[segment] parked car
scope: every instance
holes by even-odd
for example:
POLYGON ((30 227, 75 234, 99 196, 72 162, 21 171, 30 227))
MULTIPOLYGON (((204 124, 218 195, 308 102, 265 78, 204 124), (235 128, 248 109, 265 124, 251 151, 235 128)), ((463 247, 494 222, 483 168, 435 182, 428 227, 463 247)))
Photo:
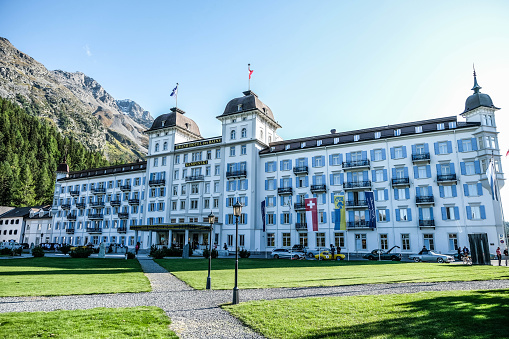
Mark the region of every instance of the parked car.
POLYGON ((333 256, 332 253, 330 251, 326 250, 325 250, 314 256, 316 258, 314 259, 325 260, 343 260, 345 259, 345 255, 343 254, 339 254, 335 253, 333 256))
POLYGON ((29 249, 30 247, 31 246, 27 243, 22 243, 20 244, 23 249, 29 249))
POLYGON ((18 248, 22 247, 19 243, 11 241, 9 242, 0 242, 0 249, 7 248, 14 250, 18 248))
POLYGON ((402 257, 401 253, 393 252, 391 251, 395 248, 401 248, 398 246, 393 246, 392 248, 388 250, 376 249, 367 254, 363 255, 363 258, 370 260, 384 260, 401 261, 402 257))
POLYGON ((424 250, 420 252, 418 253, 420 254, 413 255, 409 255, 409 259, 414 261, 417 262, 436 262, 441 263, 448 262, 446 263, 452 262, 454 261, 454 257, 450 255, 440 254, 433 251, 428 250, 424 250))
POLYGON ((291 250, 295 252, 301 252, 305 253, 307 252, 306 248, 303 245, 299 244, 295 244, 297 245, 293 245, 291 250))
POLYGON ((45 250, 53 250, 53 251, 57 249, 61 245, 57 243, 43 243, 39 245, 45 250))
POLYGON ((288 249, 278 248, 280 249, 276 249, 272 250, 271 255, 274 259, 284 258, 295 259, 304 259, 306 255, 302 252, 296 252, 288 249))

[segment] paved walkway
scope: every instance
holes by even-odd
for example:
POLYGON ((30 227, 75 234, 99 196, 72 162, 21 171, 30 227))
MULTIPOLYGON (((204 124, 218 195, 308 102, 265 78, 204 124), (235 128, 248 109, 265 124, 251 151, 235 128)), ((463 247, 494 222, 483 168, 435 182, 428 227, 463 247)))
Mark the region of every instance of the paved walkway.
MULTIPOLYGON (((172 321, 171 328, 182 338, 264 338, 246 327, 242 323, 218 306, 232 301, 232 290, 194 290, 161 267, 150 258, 145 256, 139 256, 139 261, 152 286, 152 292, 48 297, 8 297, 0 298, 0 312, 49 311, 60 309, 70 310, 79 309, 88 309, 98 307, 116 307, 157 306, 164 310, 172 321)), ((292 298, 390 294, 412 293, 426 291, 467 290, 492 289, 509 289, 509 280, 489 281, 392 284, 383 284, 325 287, 257 289, 240 290, 240 301, 292 298)))

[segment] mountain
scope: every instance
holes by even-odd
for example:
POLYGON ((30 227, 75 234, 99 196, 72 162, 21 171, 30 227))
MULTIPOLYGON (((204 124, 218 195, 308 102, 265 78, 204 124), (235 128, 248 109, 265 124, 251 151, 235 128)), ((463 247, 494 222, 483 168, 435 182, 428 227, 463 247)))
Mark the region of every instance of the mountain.
POLYGON ((15 102, 31 114, 42 118, 51 120, 63 135, 74 139, 93 151, 102 151, 110 162, 125 161, 131 161, 144 156, 147 152, 148 137, 142 133, 151 126, 153 119, 148 111, 144 111, 137 103, 128 99, 124 100, 116 100, 95 80, 80 72, 67 72, 59 70, 52 71, 48 70, 39 62, 15 48, 7 39, 0 37, 0 96, 15 102))

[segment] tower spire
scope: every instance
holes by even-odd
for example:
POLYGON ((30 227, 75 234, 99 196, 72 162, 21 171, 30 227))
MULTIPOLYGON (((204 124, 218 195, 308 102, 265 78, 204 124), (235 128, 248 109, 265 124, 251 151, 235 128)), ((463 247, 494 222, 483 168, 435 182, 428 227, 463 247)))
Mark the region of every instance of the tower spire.
POLYGON ((476 77, 475 65, 473 63, 473 71, 474 81, 474 85, 472 89, 474 92, 475 93, 479 93, 479 91, 482 87, 478 85, 476 77))

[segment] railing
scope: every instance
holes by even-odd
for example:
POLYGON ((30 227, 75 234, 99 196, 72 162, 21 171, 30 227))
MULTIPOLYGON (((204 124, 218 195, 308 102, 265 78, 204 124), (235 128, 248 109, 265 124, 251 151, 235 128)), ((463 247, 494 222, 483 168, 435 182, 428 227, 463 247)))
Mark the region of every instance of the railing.
POLYGON ((419 226, 435 226, 435 224, 434 220, 419 220, 419 226))
POLYGON ((368 160, 356 160, 358 161, 354 161, 344 162, 343 161, 342 166, 344 169, 349 168, 368 167, 370 166, 370 161, 368 160))
POLYGON ((63 210, 69 210, 71 207, 71 205, 69 204, 62 204, 61 207, 63 210))
POLYGON ((412 154, 412 161, 429 161, 430 159, 430 153, 422 153, 418 154, 412 154))
POLYGON ((282 195, 287 194, 293 194, 293 190, 292 187, 280 187, 282 188, 278 188, 278 194, 282 195))
POLYGON ((370 187, 371 187, 371 181, 360 181, 358 182, 345 182, 343 186, 344 186, 345 189, 365 188, 370 187))
POLYGON ((139 205, 140 202, 139 199, 129 199, 128 202, 129 205, 139 205))
POLYGON ((118 215, 119 218, 122 219, 128 219, 129 217, 129 213, 123 212, 119 212, 118 215))
POLYGON ((103 214, 99 213, 94 213, 96 214, 89 214, 88 217, 90 219, 103 219, 103 214))
POLYGON ((90 191, 94 194, 105 194, 106 192, 106 188, 94 188, 90 191))
POLYGON ((311 189, 310 187, 311 192, 325 192, 326 190, 326 185, 324 184, 319 184, 317 185, 311 185, 311 189))
POLYGON ((247 170, 243 169, 245 170, 237 170, 233 171, 227 170, 226 175, 227 178, 234 177, 243 177, 247 176, 247 170))
POLYGON ((204 179, 204 175, 196 175, 192 176, 186 176, 185 179, 186 182, 195 181, 203 181, 204 179))
POLYGON ((73 228, 67 228, 66 231, 67 234, 74 234, 75 229, 73 228))
POLYGON ((301 202, 303 203, 294 203, 294 209, 297 210, 305 210, 306 208, 305 203, 301 202))
POLYGON ((303 223, 301 222, 299 223, 295 223, 295 226, 296 230, 307 230, 307 223, 303 223))
POLYGON ((119 200, 111 200, 110 203, 111 206, 119 206, 121 205, 121 201, 119 200))
POLYGON ((449 181, 457 181, 456 174, 446 174, 444 175, 437 175, 437 181, 442 181, 440 182, 449 181))
POLYGON ((121 185, 120 188, 121 191, 130 191, 131 189, 131 185, 121 185))
POLYGON ((165 185, 165 179, 159 179, 155 180, 149 180, 149 186, 156 186, 165 185))
POLYGON ((308 172, 308 166, 297 166, 293 168, 294 175, 295 174, 307 174, 308 172))
POLYGON ((416 197, 416 204, 427 204, 434 203, 434 196, 420 196, 416 197))
POLYGON ((86 208, 86 203, 80 202, 81 203, 76 203, 76 207, 79 209, 83 209, 86 208))
POLYGON ((118 227, 117 230, 118 233, 126 233, 127 231, 127 227, 118 227))
POLYGON ((72 190, 71 192, 70 190, 70 195, 73 196, 79 196, 80 192, 81 191, 76 190, 72 190))
POLYGON ((368 206, 367 201, 368 200, 347 200, 345 206, 348 207, 366 207, 368 206))
POLYGON ((98 207, 102 207, 105 206, 105 202, 101 201, 92 201, 91 203, 90 201, 90 206, 95 207, 100 206, 98 207))
POLYGON ((393 178, 392 180, 392 184, 393 186, 404 185, 409 185, 409 177, 406 177, 402 178, 393 178))
POLYGON ((348 221, 347 224, 347 228, 373 228, 369 226, 369 222, 365 220, 360 220, 358 221, 348 221))
POLYGON ((68 214, 67 217, 68 220, 76 220, 77 218, 77 216, 72 214, 68 214))
POLYGON ((100 228, 93 228, 87 227, 86 230, 86 232, 91 233, 102 233, 102 229, 100 228))

